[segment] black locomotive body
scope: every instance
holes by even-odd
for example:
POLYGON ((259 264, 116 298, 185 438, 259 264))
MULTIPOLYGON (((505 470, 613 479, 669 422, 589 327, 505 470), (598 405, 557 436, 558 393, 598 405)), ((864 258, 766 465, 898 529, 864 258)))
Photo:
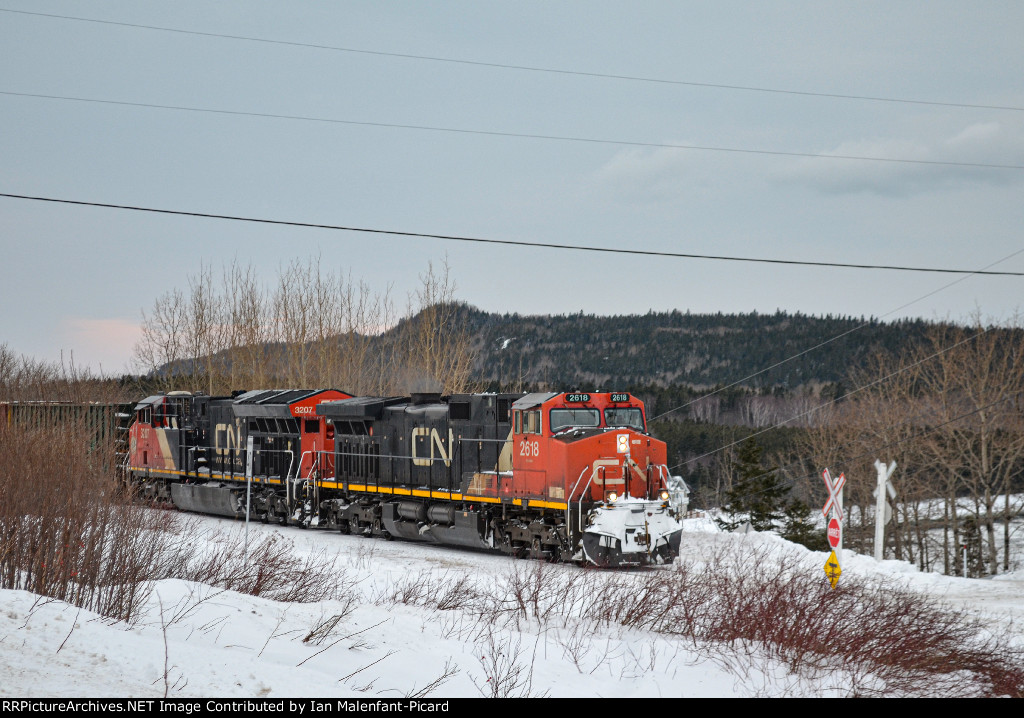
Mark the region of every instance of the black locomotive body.
POLYGON ((416 394, 411 397, 364 397, 320 404, 317 410, 335 428, 335 480, 331 486, 340 494, 320 505, 325 519, 342 530, 479 548, 495 547, 493 527, 502 524, 484 497, 473 491, 475 477, 511 472, 511 406, 522 394, 458 394, 443 398, 436 394, 416 394))

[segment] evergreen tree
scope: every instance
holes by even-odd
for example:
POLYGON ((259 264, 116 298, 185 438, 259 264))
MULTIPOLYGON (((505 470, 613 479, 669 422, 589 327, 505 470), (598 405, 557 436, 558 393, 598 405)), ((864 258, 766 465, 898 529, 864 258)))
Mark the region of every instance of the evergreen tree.
POLYGON ((784 514, 784 526, 781 536, 787 540, 804 546, 814 551, 827 550, 827 536, 825 530, 817 528, 811 518, 811 512, 805 502, 795 499, 787 504, 784 514))
POLYGON ((967 568, 967 576, 972 577, 982 577, 988 574, 987 568, 982 553, 982 538, 979 524, 976 517, 969 517, 962 520, 960 533, 961 539, 961 547, 957 550, 956 561, 958 573, 963 573, 963 547, 966 546, 967 568))
POLYGON ((723 511, 729 518, 716 520, 723 529, 733 531, 746 520, 756 531, 768 531, 775 530, 784 517, 784 500, 790 490, 782 482, 775 467, 767 468, 761 463, 762 448, 752 437, 748 437, 740 446, 734 468, 732 488, 725 493, 723 511))

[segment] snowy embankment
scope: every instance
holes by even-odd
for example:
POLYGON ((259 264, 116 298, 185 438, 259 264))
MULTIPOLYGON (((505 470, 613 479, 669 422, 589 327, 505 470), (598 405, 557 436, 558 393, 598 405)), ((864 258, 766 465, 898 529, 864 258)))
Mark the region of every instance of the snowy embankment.
MULTIPOLYGON (((452 549, 252 524, 253 537, 278 534, 298 557, 336 551, 337 598, 313 603, 284 603, 180 580, 157 580, 138 620, 131 625, 114 623, 84 610, 19 591, 0 591, 0 697, 365 697, 370 698, 490 696, 840 696, 878 686, 873 677, 837 669, 795 671, 750 642, 710 647, 621 615, 577 615, 561 611, 568 602, 594 607, 594 591, 620 591, 640 574, 672 571, 671 566, 639 572, 598 572, 452 549), (507 598, 491 614, 480 615, 481 596, 494 592, 507 598), (554 587, 560 595, 544 595, 554 587)), ((920 573, 907 564, 845 553, 841 583, 874 578, 895 579, 908 588, 970 610, 1002 633, 1015 617, 1017 631, 1024 631, 1024 580, 1012 574, 991 580, 969 580, 920 573)), ((701 522, 687 521, 681 561, 698 567, 704 562, 730 560, 737 575, 764 569, 823 573, 826 553, 806 551, 769 534, 726 535, 701 522)), ((237 535, 239 523, 209 517, 188 519, 187 527, 199 540, 212 541, 218 533, 237 535)), ((1024 632, 1012 639, 1024 649, 1024 632)))

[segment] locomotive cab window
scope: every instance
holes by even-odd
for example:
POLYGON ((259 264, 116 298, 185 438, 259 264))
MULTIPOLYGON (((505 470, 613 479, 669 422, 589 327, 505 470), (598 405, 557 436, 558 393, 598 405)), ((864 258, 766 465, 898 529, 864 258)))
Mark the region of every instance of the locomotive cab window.
POLYGON ((644 424, 642 410, 638 408, 626 407, 621 408, 608 408, 604 410, 606 427, 626 427, 635 429, 639 431, 644 431, 644 424))
POLYGON ((550 412, 550 427, 552 432, 556 432, 566 428, 575 427, 587 428, 592 427, 598 427, 600 424, 600 413, 598 409, 588 409, 552 409, 550 412))
POLYGON ((522 429, 521 433, 528 434, 542 434, 541 410, 530 410, 521 412, 522 429))

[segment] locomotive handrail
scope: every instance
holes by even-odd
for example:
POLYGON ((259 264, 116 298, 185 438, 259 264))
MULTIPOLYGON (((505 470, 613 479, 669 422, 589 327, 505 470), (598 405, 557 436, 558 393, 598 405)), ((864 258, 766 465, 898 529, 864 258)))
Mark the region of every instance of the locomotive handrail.
MULTIPOLYGON (((283 453, 288 453, 290 456, 290 460, 288 469, 285 478, 287 479, 291 477, 291 471, 294 464, 294 451, 290 449, 283 450, 272 450, 275 451, 279 451, 283 453)), ((297 469, 296 474, 297 479, 299 473, 297 469)))
MULTIPOLYGON (((665 473, 667 470, 667 466, 663 464, 652 464, 650 468, 655 469, 660 479, 664 482, 665 477, 665 473)), ((648 488, 648 493, 650 497, 654 498, 656 494, 654 483, 654 472, 649 470, 649 479, 650 485, 648 488)))
MULTIPOLYGON (((571 501, 576 489, 586 472, 587 468, 585 466, 569 494, 566 510, 566 519, 569 535, 571 538, 571 501)), ((577 528, 582 531, 582 492, 578 504, 578 519, 577 528)), ((585 486, 584 492, 587 490, 585 486)))
POLYGON ((569 494, 569 502, 570 502, 579 484, 587 470, 588 467, 585 466, 569 494))
MULTIPOLYGON (((592 471, 591 476, 581 493, 578 503, 578 521, 577 528, 582 532, 583 528, 582 521, 582 499, 591 485, 596 474, 596 471, 592 471)), ((584 468, 583 473, 586 473, 586 468, 584 468)), ((583 474, 581 473, 580 479, 582 479, 583 474)), ((577 482, 578 485, 579 480, 577 482)), ((571 494, 570 499, 571 501, 571 494)))
MULTIPOLYGON (((299 465, 297 469, 295 478, 299 478, 301 473, 301 468, 304 457, 308 454, 312 454, 315 452, 308 450, 301 453, 300 456, 299 465)), ((311 467, 309 476, 306 477, 306 481, 311 477, 314 467, 311 462, 311 467)), ((291 468, 289 467, 289 473, 291 468)))
MULTIPOLYGON (((185 474, 187 478, 189 473, 188 468, 192 461, 191 456, 193 452, 197 452, 199 448, 197 444, 197 446, 188 447, 186 454, 185 474)), ((197 465, 195 472, 197 478, 199 474, 197 465)))

